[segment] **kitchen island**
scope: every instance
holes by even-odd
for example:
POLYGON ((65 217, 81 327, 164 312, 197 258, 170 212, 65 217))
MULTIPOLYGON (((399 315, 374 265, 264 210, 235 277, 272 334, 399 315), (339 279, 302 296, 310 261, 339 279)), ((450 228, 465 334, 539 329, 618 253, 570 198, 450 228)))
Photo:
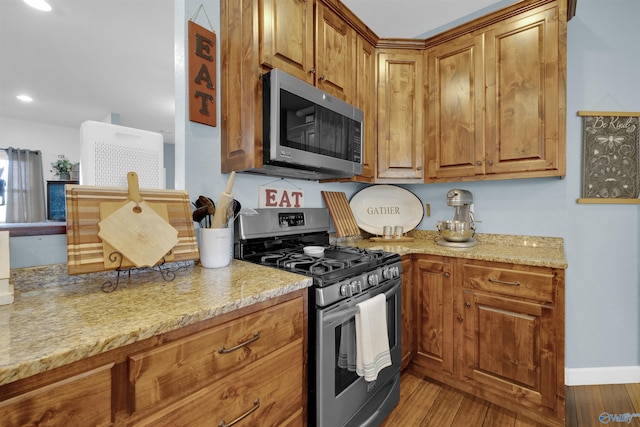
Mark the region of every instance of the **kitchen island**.
POLYGON ((157 270, 134 270, 120 278, 117 289, 109 293, 103 292, 103 283, 116 281, 115 272, 68 276, 65 264, 11 270, 11 280, 15 288, 15 303, 0 307, 0 425, 29 425, 48 420, 48 425, 93 425, 154 424, 159 417, 195 425, 214 414, 230 421, 252 408, 253 402, 246 402, 232 390, 238 388, 260 395, 263 406, 274 411, 256 413, 276 425, 289 420, 294 426, 304 418, 304 361, 306 357, 306 289, 313 282, 310 278, 233 259, 228 267, 207 270, 194 261, 164 265, 176 274, 174 280, 165 280, 157 270), (281 382, 293 376, 297 381, 281 382))

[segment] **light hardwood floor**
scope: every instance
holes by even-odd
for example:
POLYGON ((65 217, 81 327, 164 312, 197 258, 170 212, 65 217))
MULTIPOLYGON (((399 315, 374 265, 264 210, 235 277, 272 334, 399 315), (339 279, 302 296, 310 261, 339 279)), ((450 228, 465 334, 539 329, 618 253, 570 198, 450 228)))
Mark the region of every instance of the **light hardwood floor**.
MULTIPOLYGON (((461 427, 544 427, 544 425, 533 421, 480 399, 458 391, 448 386, 405 372, 401 378, 401 394, 400 403, 381 426, 386 427, 446 427, 450 426, 461 427)), ((566 427, 627 426, 640 427, 640 384, 566 387, 566 427), (608 423, 600 422, 600 415, 605 413, 603 421, 607 421, 607 414, 609 414, 608 423), (623 418, 614 419, 614 414, 623 418)))

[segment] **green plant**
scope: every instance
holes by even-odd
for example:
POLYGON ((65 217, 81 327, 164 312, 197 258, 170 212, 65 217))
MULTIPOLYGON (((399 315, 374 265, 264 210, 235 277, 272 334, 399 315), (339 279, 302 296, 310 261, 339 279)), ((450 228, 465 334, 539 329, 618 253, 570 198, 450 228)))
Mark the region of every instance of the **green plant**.
POLYGON ((71 170, 73 165, 70 160, 67 159, 66 156, 61 154, 56 161, 51 163, 53 170, 52 168, 51 173, 55 171, 55 175, 65 174, 69 174, 71 170))

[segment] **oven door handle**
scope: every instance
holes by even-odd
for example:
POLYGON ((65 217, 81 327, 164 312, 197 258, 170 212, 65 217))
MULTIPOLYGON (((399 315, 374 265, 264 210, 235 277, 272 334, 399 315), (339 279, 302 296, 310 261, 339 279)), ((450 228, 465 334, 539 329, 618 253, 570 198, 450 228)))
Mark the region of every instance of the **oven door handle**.
MULTIPOLYGON (((347 319, 353 316, 359 312, 359 308, 356 304, 356 306, 350 307, 344 310, 339 311, 332 313, 330 313, 323 317, 323 323, 331 323, 338 319, 342 318, 347 319)), ((384 292, 386 298, 389 299, 397 290, 400 286, 402 282, 398 281, 399 282, 394 285, 388 290, 384 292)))

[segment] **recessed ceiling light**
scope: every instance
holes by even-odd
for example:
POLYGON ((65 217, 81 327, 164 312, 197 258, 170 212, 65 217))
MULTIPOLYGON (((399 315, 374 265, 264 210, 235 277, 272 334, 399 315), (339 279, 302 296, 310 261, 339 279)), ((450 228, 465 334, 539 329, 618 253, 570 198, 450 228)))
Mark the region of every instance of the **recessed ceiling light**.
POLYGON ((17 98, 22 101, 27 102, 32 102, 33 100, 30 96, 22 94, 23 95, 18 95, 17 98))
POLYGON ((44 0, 24 0, 25 3, 34 8, 42 11, 46 11, 47 12, 52 10, 51 6, 44 0))

